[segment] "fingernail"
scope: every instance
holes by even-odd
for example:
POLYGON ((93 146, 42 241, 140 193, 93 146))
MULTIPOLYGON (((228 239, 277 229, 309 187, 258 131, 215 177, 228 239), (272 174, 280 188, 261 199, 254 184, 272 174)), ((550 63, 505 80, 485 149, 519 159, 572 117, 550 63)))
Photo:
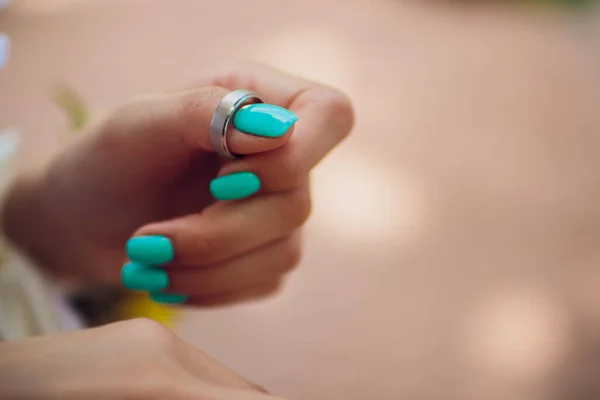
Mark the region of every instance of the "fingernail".
POLYGON ((234 126, 242 132, 254 135, 273 138, 283 136, 298 119, 294 113, 284 108, 269 104, 259 103, 246 106, 238 110, 234 118, 234 126))
POLYGON ((10 53, 10 40, 8 36, 4 34, 0 33, 0 69, 8 62, 10 53))
POLYGON ((159 265, 167 263, 174 259, 174 250, 172 245, 170 239, 164 236, 137 236, 139 237, 134 237, 129 240, 126 247, 128 257, 134 262, 149 265, 159 265))
POLYGON ((169 284, 169 279, 167 273, 162 269, 133 262, 127 264, 122 268, 121 275, 121 279, 124 286, 131 290, 158 291, 166 289, 169 284))
POLYGON ((185 302, 189 296, 180 294, 162 293, 151 293, 150 297, 154 301, 159 303, 170 304, 177 304, 185 302))
POLYGON ((219 177, 213 180, 210 184, 210 191, 217 200, 235 200, 248 197, 257 192, 261 186, 260 180, 256 174, 249 172, 239 172, 219 177))

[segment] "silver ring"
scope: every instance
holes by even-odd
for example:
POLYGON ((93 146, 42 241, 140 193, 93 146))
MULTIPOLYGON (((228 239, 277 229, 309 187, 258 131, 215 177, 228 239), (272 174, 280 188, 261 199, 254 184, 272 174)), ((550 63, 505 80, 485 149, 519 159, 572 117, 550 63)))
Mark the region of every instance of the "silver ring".
POLYGON ((221 101, 216 109, 211 122, 210 131, 210 140, 213 147, 218 154, 227 158, 233 159, 239 157, 230 152, 227 143, 227 132, 232 119, 237 111, 242 107, 249 104, 259 103, 263 103, 262 99, 256 93, 243 89, 237 89, 227 94, 221 101))

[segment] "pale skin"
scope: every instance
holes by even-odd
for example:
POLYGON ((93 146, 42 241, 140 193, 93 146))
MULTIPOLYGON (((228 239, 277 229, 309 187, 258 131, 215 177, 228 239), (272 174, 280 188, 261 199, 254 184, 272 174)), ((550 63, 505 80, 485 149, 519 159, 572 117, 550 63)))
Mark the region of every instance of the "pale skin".
POLYGON ((25 400, 32 399, 57 400, 84 399, 111 400, 115 399, 148 400, 154 399, 195 400, 275 400, 280 399, 266 393, 264 389, 247 381, 226 367, 182 340, 165 327, 151 320, 137 319, 71 333, 38 337, 0 345, 0 398, 25 400))
MULTIPOLYGON (((171 239, 175 252, 175 260, 164 267, 170 278, 168 292, 188 294, 187 304, 203 306, 236 302, 271 294, 280 287, 284 275, 300 261, 300 230, 310 213, 309 173, 314 166, 347 136, 353 125, 353 112, 348 98, 339 91, 256 65, 220 69, 186 90, 135 98, 118 107, 87 133, 70 145, 43 170, 25 174, 16 181, 3 208, 2 219, 7 236, 52 274, 119 284, 121 266, 126 261, 125 244, 130 237, 141 235, 162 235, 171 239), (280 138, 268 139, 231 131, 228 142, 231 151, 247 157, 227 162, 217 157, 209 141, 209 126, 215 108, 223 96, 237 87, 259 92, 265 101, 292 110, 299 118, 293 129, 280 138), (251 171, 259 176, 262 184, 258 194, 241 201, 215 202, 208 189, 212 178, 238 171, 251 171)), ((137 320, 91 330, 0 345, 0 397, 32 398, 223 399, 274 399, 171 334, 168 330, 151 321, 137 320)))

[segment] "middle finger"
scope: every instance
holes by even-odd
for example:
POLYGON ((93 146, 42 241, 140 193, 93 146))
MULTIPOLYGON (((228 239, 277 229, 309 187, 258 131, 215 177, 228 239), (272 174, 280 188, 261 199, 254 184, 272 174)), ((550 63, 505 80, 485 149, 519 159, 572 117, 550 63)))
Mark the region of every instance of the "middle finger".
POLYGON ((198 214, 193 214, 170 220, 143 226, 128 243, 128 254, 131 260, 137 263, 150 265, 175 264, 191 267, 212 265, 235 257, 288 235, 304 223, 309 216, 311 206, 308 185, 305 184, 299 188, 285 192, 250 198, 243 201, 231 202, 217 202, 198 214), (173 257, 156 262, 152 254, 145 251, 148 241, 161 240, 164 245, 170 247, 169 252, 173 257))

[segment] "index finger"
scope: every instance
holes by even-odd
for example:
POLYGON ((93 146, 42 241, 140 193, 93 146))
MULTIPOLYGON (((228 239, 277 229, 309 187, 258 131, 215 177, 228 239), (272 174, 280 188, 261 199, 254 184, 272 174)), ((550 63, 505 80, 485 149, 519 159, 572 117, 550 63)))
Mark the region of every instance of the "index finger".
MULTIPOLYGON (((167 139, 186 144, 190 151, 200 150, 215 151, 209 135, 211 123, 217 107, 228 93, 228 89, 214 85, 206 85, 192 90, 176 91, 152 95, 137 96, 117 109, 105 123, 109 131, 113 132, 111 137, 118 137, 121 143, 135 142, 156 143, 160 141, 163 145, 167 139)), ((292 113, 280 107, 265 103, 249 105, 240 108, 231 122, 227 137, 228 146, 232 152, 238 154, 249 154, 272 150, 284 144, 292 134, 297 117, 292 113)), ((152 151, 156 151, 156 146, 150 146, 152 151)))
POLYGON ((301 185, 307 178, 309 172, 316 165, 338 144, 348 135, 355 121, 350 100, 346 95, 337 90, 297 77, 289 75, 275 69, 249 63, 216 74, 210 83, 232 90, 239 88, 247 88, 260 94, 266 101, 293 111, 299 118, 296 124, 294 134, 285 145, 277 149, 230 162, 225 165, 219 175, 226 175, 234 172, 251 171, 260 177, 263 192, 274 192, 292 189, 301 185))

